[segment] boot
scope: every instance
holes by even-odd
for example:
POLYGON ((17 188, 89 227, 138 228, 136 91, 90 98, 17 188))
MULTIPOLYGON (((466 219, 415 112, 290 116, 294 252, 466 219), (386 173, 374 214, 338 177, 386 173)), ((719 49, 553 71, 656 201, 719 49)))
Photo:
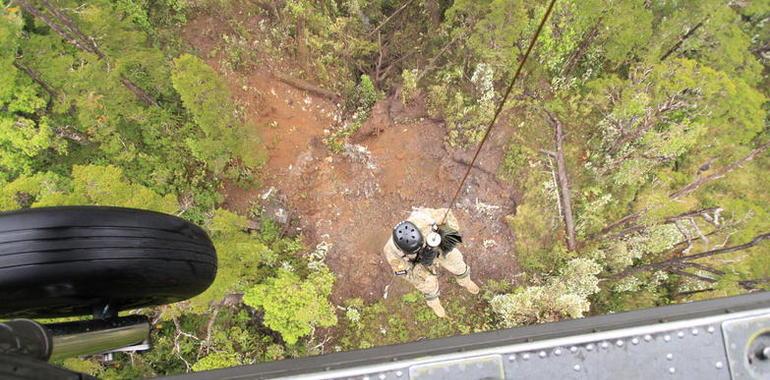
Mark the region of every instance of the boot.
POLYGON ((429 300, 428 299, 427 304, 439 318, 445 318, 446 314, 445 310, 441 304, 440 299, 436 298, 435 299, 429 300))
POLYGON ((458 278, 457 281, 458 284, 463 287, 469 292, 474 295, 479 293, 480 289, 477 284, 472 281, 469 276, 462 278, 458 278))

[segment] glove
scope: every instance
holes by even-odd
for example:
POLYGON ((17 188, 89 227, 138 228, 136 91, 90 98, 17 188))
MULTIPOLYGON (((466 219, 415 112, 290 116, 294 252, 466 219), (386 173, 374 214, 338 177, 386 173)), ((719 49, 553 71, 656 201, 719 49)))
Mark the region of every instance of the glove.
POLYGON ((428 266, 432 265, 434 260, 438 256, 439 252, 438 250, 430 247, 424 247, 419 253, 417 257, 418 262, 423 265, 428 266))

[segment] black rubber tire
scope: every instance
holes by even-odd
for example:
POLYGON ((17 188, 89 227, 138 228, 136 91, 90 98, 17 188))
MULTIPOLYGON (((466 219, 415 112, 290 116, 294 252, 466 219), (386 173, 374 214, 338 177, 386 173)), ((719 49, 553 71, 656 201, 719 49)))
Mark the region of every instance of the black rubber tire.
POLYGON ((9 380, 99 380, 91 375, 78 373, 54 366, 44 361, 23 356, 11 355, 4 355, 0 354, 0 379, 9 380))
POLYGON ((214 281, 217 268, 216 254, 211 240, 201 228, 178 217, 149 211, 123 208, 77 206, 28 209, 0 214, 0 316, 7 318, 37 318, 93 314, 94 309, 108 305, 115 311, 171 303, 186 299, 201 293, 214 281))

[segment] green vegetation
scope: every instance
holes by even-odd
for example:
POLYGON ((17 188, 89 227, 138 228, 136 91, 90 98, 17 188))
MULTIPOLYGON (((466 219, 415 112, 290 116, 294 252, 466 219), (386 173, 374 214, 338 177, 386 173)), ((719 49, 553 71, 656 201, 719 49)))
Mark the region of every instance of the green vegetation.
POLYGON ((349 350, 370 348, 375 346, 410 342, 416 339, 429 339, 485 331, 495 326, 495 321, 490 311, 486 310, 486 300, 476 301, 466 294, 452 294, 446 298, 445 307, 451 319, 439 319, 425 304, 423 295, 416 290, 399 298, 388 298, 366 306, 361 299, 351 299, 347 301, 344 320, 341 319, 338 327, 343 333, 336 350, 349 350))
POLYGON ((360 299, 330 301, 335 275, 323 262, 323 254, 308 251, 302 236, 292 236, 260 211, 242 216, 223 206, 224 181, 256 187, 266 152, 225 74, 270 71, 316 85, 315 91, 339 104, 341 115, 324 140, 331 152, 341 152, 350 137, 364 125, 378 101, 425 104, 425 117, 445 123, 447 145, 459 149, 475 147, 545 10, 546 2, 515 0, 429 0, 410 2, 387 0, 308 1, 151 0, 5 0, 0 15, 0 210, 57 205, 88 204, 136 207, 176 214, 200 225, 210 233, 219 254, 219 274, 211 289, 189 301, 141 311, 153 318, 153 351, 117 354, 114 362, 102 363, 92 358, 66 360, 60 364, 110 380, 172 374, 425 339, 770 289, 770 214, 770 194, 765 185, 770 177, 770 0, 722 1, 559 0, 497 124, 512 136, 497 173, 519 190, 517 210, 505 218, 516 236, 516 257, 525 275, 502 282, 486 281, 482 298, 453 293, 444 301, 450 320, 438 320, 416 292, 367 303, 360 299), (215 45, 206 57, 182 37, 183 28, 200 16, 222 24, 205 33, 215 45), (571 195, 569 216, 564 210, 565 191, 571 195))
POLYGON ((199 58, 185 53, 175 60, 171 78, 174 87, 179 94, 183 104, 190 113, 196 125, 200 127, 203 136, 186 138, 187 144, 194 157, 207 164, 209 169, 215 174, 221 173, 232 161, 237 159, 245 170, 256 167, 261 161, 258 148, 259 141, 255 134, 255 128, 244 124, 238 116, 225 83, 220 79, 215 71, 199 58))
POLYGON ((299 337, 310 334, 316 326, 325 327, 330 327, 335 325, 337 321, 333 306, 327 301, 334 281, 334 275, 325 268, 320 271, 312 273, 304 281, 289 269, 280 269, 277 276, 251 288, 244 294, 244 303, 255 308, 263 308, 265 313, 264 322, 266 326, 280 333, 288 345, 295 345, 299 337))

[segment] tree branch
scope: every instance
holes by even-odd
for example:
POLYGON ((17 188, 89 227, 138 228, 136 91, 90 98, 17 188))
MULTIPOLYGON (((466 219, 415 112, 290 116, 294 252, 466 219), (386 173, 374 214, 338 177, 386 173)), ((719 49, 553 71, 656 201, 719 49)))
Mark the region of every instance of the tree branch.
POLYGON ((13 63, 14 67, 22 71, 28 75, 34 82, 41 86, 45 92, 49 94, 50 100, 48 103, 49 107, 54 100, 57 96, 57 92, 49 85, 42 78, 39 73, 15 60, 13 63))
POLYGON ((738 284, 748 291, 755 290, 756 290, 757 286, 761 284, 765 284, 770 283, 770 277, 766 277, 764 278, 752 279, 739 281, 738 284))
POLYGON ((686 33, 682 36, 680 38, 675 45, 671 47, 668 51, 661 56, 660 60, 661 62, 668 58, 670 55, 680 48, 683 43, 688 39, 703 25, 706 20, 707 22, 708 16, 698 23, 686 33))
POLYGON ((672 269, 668 272, 675 274, 686 277, 690 277, 691 278, 709 283, 714 283, 718 282, 717 280, 707 277, 687 272, 682 270, 672 269))
POLYGON ((704 184, 723 177, 738 168, 742 165, 752 160, 761 153, 770 148, 770 141, 769 141, 752 150, 748 155, 724 167, 712 174, 704 177, 699 177, 689 184, 669 195, 671 199, 677 199, 690 194, 704 184))
POLYGON ((687 256, 679 256, 658 262, 629 268, 622 272, 608 277, 611 279, 618 279, 626 277, 633 274, 645 271, 662 269, 690 265, 694 260, 726 254, 750 248, 755 246, 765 240, 770 239, 770 233, 766 233, 755 236, 750 242, 739 245, 715 249, 687 256))
POLYGON ((725 274, 725 272, 709 266, 707 265, 697 263, 693 262, 687 262, 686 265, 691 267, 705 271, 713 274, 719 276, 721 276, 725 274))
POLYGON ((79 38, 81 42, 89 45, 89 51, 97 55, 102 60, 106 60, 106 56, 97 46, 93 38, 86 36, 68 16, 63 13, 56 7, 46 0, 41 0, 45 8, 49 10, 60 23, 78 38, 79 38))
MULTIPOLYGON (((769 141, 752 150, 747 156, 724 167, 713 174, 704 177, 700 177, 673 193, 669 194, 670 199, 675 200, 690 194, 695 191, 704 184, 723 177, 733 171, 739 168, 744 164, 752 160, 758 155, 770 148, 770 141, 769 141)), ((589 236, 586 240, 592 240, 605 235, 619 226, 626 224, 639 218, 647 209, 630 214, 611 224, 605 227, 600 231, 589 236)), ((716 209, 715 212, 714 224, 718 225, 717 218, 721 209, 716 209)))
POLYGON ((414 1, 415 0, 407 0, 404 4, 388 17, 379 25, 377 27, 367 34, 367 38, 371 37, 372 35, 378 31, 385 25, 394 17, 407 7, 408 5, 414 1))

